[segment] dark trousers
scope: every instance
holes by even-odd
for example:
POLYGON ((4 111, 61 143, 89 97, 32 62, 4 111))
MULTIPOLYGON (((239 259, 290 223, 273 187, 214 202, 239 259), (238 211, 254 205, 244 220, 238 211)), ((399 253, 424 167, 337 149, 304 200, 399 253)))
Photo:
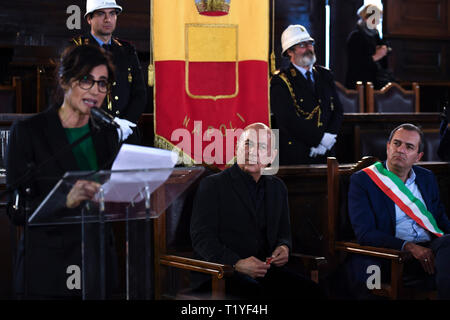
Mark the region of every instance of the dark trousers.
MULTIPOLYGON (((418 289, 431 290, 437 289, 439 298, 442 299, 450 299, 450 235, 446 235, 426 243, 418 243, 418 245, 432 249, 435 257, 435 274, 430 276, 424 270, 420 262, 414 258, 405 261, 403 273, 403 283, 405 287, 410 287, 418 289)), ((340 275, 346 280, 341 282, 345 287, 351 294, 351 298, 364 299, 371 299, 376 298, 367 287, 366 282, 369 276, 366 272, 367 266, 376 265, 380 267, 381 271, 381 278, 382 282, 386 282, 390 281, 390 264, 388 260, 358 255, 351 255, 346 262, 345 272, 340 275)))
POLYGON ((432 249, 435 257, 434 261, 435 265, 435 274, 431 276, 426 273, 419 261, 415 259, 408 261, 405 265, 404 273, 406 278, 411 277, 415 277, 425 279, 424 284, 427 288, 437 288, 439 299, 450 299, 450 235, 445 235, 441 237, 434 239, 431 242, 422 244, 418 244, 432 249))
POLYGON ((293 272, 285 267, 278 267, 272 266, 264 277, 254 279, 244 274, 236 272, 231 278, 227 278, 226 283, 226 294, 234 298, 243 299, 270 299, 274 300, 283 299, 324 299, 325 295, 319 286, 309 279, 299 274, 293 272))
POLYGON ((446 235, 439 238, 433 240, 431 244, 431 248, 435 255, 436 284, 438 290, 439 298, 444 299, 450 299, 450 235, 446 235))

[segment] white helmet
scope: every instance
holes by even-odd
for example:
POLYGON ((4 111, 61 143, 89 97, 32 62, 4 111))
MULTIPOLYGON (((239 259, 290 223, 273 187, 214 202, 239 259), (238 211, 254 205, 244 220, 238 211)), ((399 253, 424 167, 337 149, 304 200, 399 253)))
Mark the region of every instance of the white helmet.
POLYGON ((122 11, 122 7, 118 5, 117 5, 115 0, 87 0, 86 3, 86 14, 83 16, 85 17, 89 14, 97 10, 108 8, 113 8, 118 9, 120 13, 122 11))
POLYGON ((305 27, 301 25, 289 25, 283 32, 281 36, 282 51, 282 55, 284 55, 287 49, 288 49, 298 43, 308 41, 314 41, 314 40, 309 34, 305 27))

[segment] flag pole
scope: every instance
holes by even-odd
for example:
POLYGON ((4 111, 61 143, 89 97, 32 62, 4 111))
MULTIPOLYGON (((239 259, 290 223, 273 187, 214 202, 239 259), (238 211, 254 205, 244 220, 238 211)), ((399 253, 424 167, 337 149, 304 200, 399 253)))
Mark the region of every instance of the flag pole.
POLYGON ((148 77, 148 86, 153 87, 154 85, 155 68, 154 64, 153 53, 153 0, 150 0, 150 36, 149 47, 150 45, 149 52, 149 56, 148 77))
POLYGON ((276 62, 274 50, 274 42, 275 24, 275 0, 272 0, 272 43, 272 50, 270 56, 270 67, 271 73, 273 76, 276 70, 276 62))

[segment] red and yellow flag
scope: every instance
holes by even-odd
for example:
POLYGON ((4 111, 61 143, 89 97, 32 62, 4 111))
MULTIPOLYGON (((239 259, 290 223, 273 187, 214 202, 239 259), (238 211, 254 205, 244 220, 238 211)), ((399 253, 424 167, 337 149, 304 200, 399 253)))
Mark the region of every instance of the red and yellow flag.
POLYGON ((233 157, 232 152, 227 154, 225 145, 227 130, 241 128, 255 122, 262 122, 269 125, 268 57, 269 23, 269 2, 257 0, 153 0, 152 39, 155 68, 154 100, 155 130, 155 145, 168 149, 182 149, 185 163, 214 163, 218 165, 228 163, 233 157), (188 141, 180 136, 187 132, 190 136, 188 141), (219 152, 219 146, 224 148, 219 152), (223 137, 218 136, 219 131, 223 137))

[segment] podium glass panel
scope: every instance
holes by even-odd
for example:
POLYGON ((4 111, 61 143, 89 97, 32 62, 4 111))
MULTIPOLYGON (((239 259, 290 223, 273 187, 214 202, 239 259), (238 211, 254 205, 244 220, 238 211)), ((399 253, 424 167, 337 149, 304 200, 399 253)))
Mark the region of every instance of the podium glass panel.
POLYGON ((153 295, 153 219, 159 217, 204 171, 204 167, 190 167, 188 168, 170 168, 138 170, 87 172, 69 172, 59 181, 41 204, 33 213, 28 221, 29 227, 66 225, 71 224, 80 224, 81 232, 80 246, 81 254, 80 268, 81 272, 81 290, 83 299, 112 299, 116 298, 133 299, 151 299, 153 295), (91 201, 86 201, 76 209, 67 209, 65 205, 67 195, 78 180, 96 181, 101 184, 100 190, 91 201))

